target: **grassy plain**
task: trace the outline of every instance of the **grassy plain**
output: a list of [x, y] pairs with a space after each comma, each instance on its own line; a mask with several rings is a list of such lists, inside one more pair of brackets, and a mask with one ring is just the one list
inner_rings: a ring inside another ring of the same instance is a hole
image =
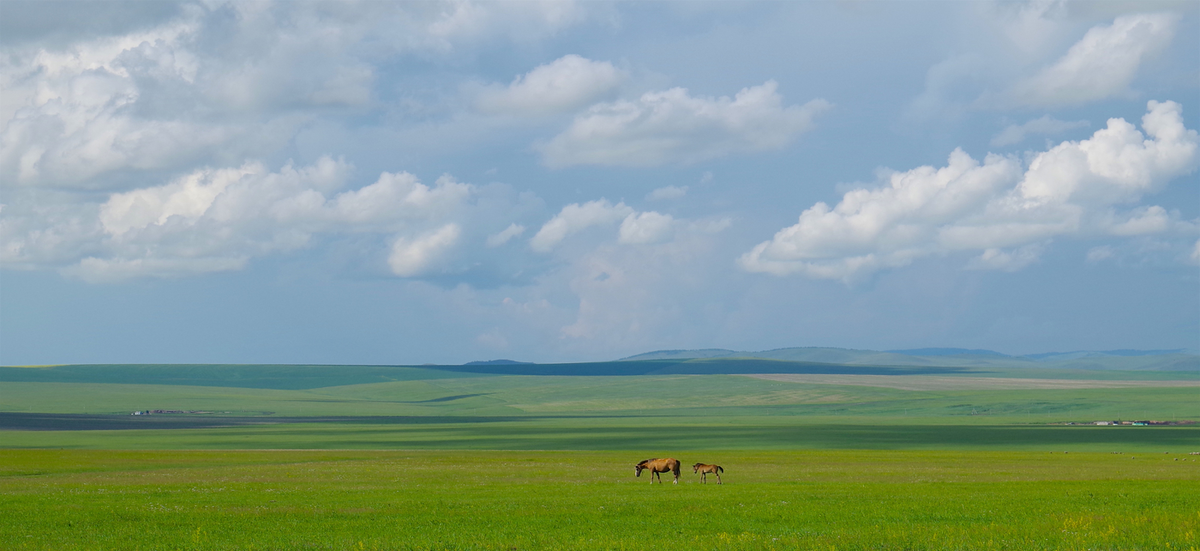
[[[872, 369], [869, 373], [790, 373], [767, 378], [738, 375], [535, 376], [462, 373], [423, 368], [298, 366], [60, 366], [49, 368], [0, 368], [0, 549], [912, 549], [1200, 549], [1200, 455], [1200, 426], [1102, 427], [1064, 424], [1117, 419], [1200, 420], [1200, 376], [1189, 372], [947, 371], [932, 373]], [[725, 485], [702, 485], [686, 470], [680, 485], [651, 485], [631, 472], [636, 460], [666, 455], [725, 465]], [[132, 410], [203, 411], [207, 413], [130, 416]]]
[[633, 476], [631, 465], [643, 455], [633, 452], [461, 451], [180, 451], [176, 452], [9, 450], [0, 469], [0, 493], [5, 499], [5, 520], [0, 525], [0, 549], [506, 549], [1156, 549], [1197, 549], [1200, 544], [1199, 462], [1179, 454], [1128, 455], [1085, 453], [906, 451], [681, 451], [679, 459], [725, 464], [724, 485], [702, 485], [687, 471], [678, 486], [653, 484]]

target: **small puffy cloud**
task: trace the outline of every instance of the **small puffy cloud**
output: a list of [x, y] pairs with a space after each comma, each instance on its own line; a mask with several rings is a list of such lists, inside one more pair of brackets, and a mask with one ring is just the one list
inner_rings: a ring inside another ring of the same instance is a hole
[[[230, 186], [248, 175], [264, 173], [262, 164], [252, 163], [239, 168], [214, 169], [203, 169], [178, 179], [166, 185], [141, 189], [124, 193], [113, 194], [100, 208], [99, 219], [106, 232], [114, 236], [119, 236], [135, 229], [145, 228], [152, 224], [162, 226], [172, 218], [193, 223], [207, 212], [216, 198]], [[333, 161], [324, 159], [328, 164]]]
[[762, 85], [743, 89], [733, 97], [707, 98], [690, 96], [686, 89], [678, 88], [644, 94], [636, 100], [597, 104], [575, 118], [570, 127], [550, 141], [537, 146], [547, 167], [559, 167], [578, 165], [653, 166], [671, 163], [690, 163], [735, 154], [781, 149], [795, 137], [811, 128], [815, 117], [831, 107], [824, 99], [813, 100], [802, 106], [784, 106], [775, 81], [768, 81]]
[[[530, 246], [534, 251], [543, 253], [551, 251], [568, 236], [592, 227], [619, 225], [617, 233], [617, 243], [628, 245], [640, 245], [664, 243], [671, 240], [679, 223], [671, 215], [652, 211], [638, 212], [623, 203], [612, 204], [605, 199], [601, 199], [581, 204], [571, 204], [566, 206], [549, 221], [545, 223], [535, 236], [530, 239]], [[686, 225], [688, 230], [693, 229], [691, 225]], [[725, 229], [721, 227], [710, 233]]]
[[1130, 236], [1145, 235], [1166, 232], [1169, 228], [1172, 221], [1166, 210], [1160, 206], [1150, 206], [1136, 209], [1126, 220], [1114, 224], [1110, 230], [1110, 234], [1121, 236]]
[[399, 222], [414, 219], [435, 219], [448, 215], [459, 206], [467, 201], [476, 188], [470, 185], [458, 182], [449, 176], [441, 176], [432, 188], [420, 183], [415, 176], [409, 173], [392, 173], [384, 172], [375, 183], [356, 190], [348, 191], [337, 195], [329, 206], [329, 211], [326, 215], [330, 221], [341, 225], [366, 228], [373, 227], [389, 229]]
[[516, 223], [512, 223], [505, 229], [498, 233], [488, 236], [486, 243], [488, 247], [497, 247], [502, 245], [514, 238], [523, 234], [526, 228], [522, 225]]
[[1011, 272], [1017, 271], [1031, 264], [1037, 260], [1043, 249], [1043, 245], [1035, 243], [1007, 251], [994, 248], [987, 249], [980, 255], [970, 261], [967, 265], [967, 269], [986, 270], [997, 270]]
[[658, 188], [647, 194], [646, 199], [649, 200], [672, 200], [681, 198], [685, 196], [688, 190], [688, 186], [667, 186]]
[[672, 216], [652, 211], [630, 214], [623, 220], [618, 232], [618, 242], [626, 244], [647, 244], [664, 242], [670, 238], [674, 228], [674, 220]]
[[990, 143], [994, 147], [1002, 147], [1023, 142], [1028, 136], [1037, 135], [1049, 136], [1061, 134], [1070, 130], [1089, 126], [1088, 121], [1064, 121], [1058, 120], [1048, 115], [1018, 125], [1009, 125], [992, 139]]
[[451, 223], [431, 232], [410, 238], [401, 236], [394, 244], [387, 263], [395, 275], [403, 277], [411, 277], [424, 274], [433, 267], [444, 257], [449, 249], [456, 245], [461, 234], [461, 228], [456, 224]]
[[[953, 152], [944, 168], [925, 167], [890, 174], [878, 189], [851, 189], [834, 208], [821, 202], [804, 211], [795, 225], [783, 229], [739, 258], [743, 270], [781, 275], [799, 273], [813, 278], [848, 279], [884, 268], [902, 266], [926, 256], [978, 250], [982, 254], [970, 263], [970, 268], [1016, 270], [1033, 263], [1046, 241], [1057, 236], [1141, 235], [1171, 231], [1172, 217], [1159, 206], [1137, 207], [1127, 214], [1116, 214], [1116, 209], [1161, 189], [1172, 179], [1193, 171], [1200, 160], [1200, 137], [1183, 126], [1181, 107], [1178, 103], [1149, 101], [1143, 123], [1144, 134], [1122, 119], [1112, 119], [1088, 140], [1062, 143], [1033, 157], [1026, 170], [1017, 158], [988, 155], [982, 164], [960, 150]], [[1180, 223], [1185, 233], [1194, 225]]]
[[524, 75], [518, 77], [507, 87], [494, 86], [486, 88], [479, 92], [475, 102], [477, 109], [486, 113], [523, 116], [538, 116], [573, 111], [609, 94], [624, 80], [625, 75], [608, 62], [597, 62], [572, 54], [536, 68]]
[[1075, 105], [1126, 94], [1141, 64], [1167, 47], [1173, 37], [1178, 17], [1171, 13], [1125, 15], [1117, 17], [1112, 24], [1093, 27], [1059, 60], [1036, 75], [1014, 85], [1007, 93], [1008, 100], [1022, 105], [1043, 106]]
[[568, 236], [593, 226], [613, 224], [634, 213], [634, 209], [622, 203], [612, 204], [604, 198], [582, 204], [575, 203], [567, 205], [538, 231], [530, 241], [531, 248], [538, 252], [548, 252]]
[[1087, 253], [1086, 257], [1087, 261], [1093, 263], [1100, 262], [1113, 257], [1114, 251], [1112, 247], [1106, 245], [1102, 246], [1092, 247]]

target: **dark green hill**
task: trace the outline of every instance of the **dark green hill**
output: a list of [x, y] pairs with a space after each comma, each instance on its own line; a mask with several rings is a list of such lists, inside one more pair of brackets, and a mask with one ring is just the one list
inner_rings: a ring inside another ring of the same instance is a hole
[[[1196, 369], [1186, 369], [1190, 356], [1155, 356], [1162, 362], [1179, 361], [1177, 369], [1137, 370], [1118, 371], [1106, 361], [1120, 361], [1119, 357], [1074, 359], [1070, 364], [1075, 369], [1066, 369], [1052, 365], [1023, 363], [1018, 367], [964, 362], [928, 365], [847, 363], [740, 357], [727, 357], [548, 364], [489, 362], [450, 366], [389, 366], [317, 365], [122, 364], [67, 365], [40, 367], [0, 367], [0, 382], [143, 384], [298, 390], [401, 381], [417, 381], [503, 375], [619, 377], [657, 375], [814, 374], [835, 375], [946, 375], [999, 377], [1141, 379], [1192, 379], [1200, 376]], [[1079, 367], [1093, 365], [1090, 371]]]
[[853, 365], [824, 362], [814, 362], [735, 357], [735, 358], [718, 357], [691, 359], [664, 359], [633, 361], [625, 360], [601, 362], [549, 364], [471, 364], [459, 366], [439, 366], [432, 368], [452, 372], [503, 375], [561, 376], [625, 376], [687, 374], [831, 374], [854, 375], [888, 375], [945, 374], [964, 373], [972, 370], [965, 368], [949, 366], [899, 366]]
[[680, 374], [819, 374], [874, 375], [952, 374], [969, 371], [958, 367], [905, 366], [893, 367], [745, 358], [712, 358], [714, 359], [626, 361], [546, 364], [489, 362], [456, 366], [343, 366], [325, 365], [115, 364], [69, 365], [32, 368], [0, 367], [0, 382], [100, 383], [115, 384], [153, 384], [296, 390], [397, 381], [407, 381], [495, 375], [559, 376], [630, 376]]

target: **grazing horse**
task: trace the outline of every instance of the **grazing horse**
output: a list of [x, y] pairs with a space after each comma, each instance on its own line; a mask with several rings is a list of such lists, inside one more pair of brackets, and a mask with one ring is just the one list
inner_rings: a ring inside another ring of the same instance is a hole
[[677, 484], [680, 473], [680, 462], [673, 458], [663, 458], [661, 459], [650, 459], [639, 462], [635, 467], [636, 476], [640, 477], [641, 472], [646, 469], [650, 470], [651, 483], [653, 484], [656, 476], [661, 484], [661, 477], [660, 473], [669, 472], [673, 472], [674, 476], [673, 484]]
[[722, 484], [720, 475], [723, 471], [722, 467], [718, 465], [714, 465], [699, 463], [693, 465], [694, 473], [699, 473], [701, 476], [702, 483], [706, 483], [706, 474], [713, 474], [717, 476], [718, 484]]

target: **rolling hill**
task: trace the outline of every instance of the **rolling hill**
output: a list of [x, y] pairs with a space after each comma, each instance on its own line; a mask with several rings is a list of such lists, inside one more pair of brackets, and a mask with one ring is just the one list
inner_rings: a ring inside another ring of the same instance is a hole
[[623, 358], [622, 361], [721, 359], [726, 360], [748, 358], [860, 366], [888, 366], [1007, 369], [1012, 368], [1043, 368], [1097, 370], [1157, 371], [1200, 371], [1200, 352], [1188, 349], [1164, 350], [1127, 350], [1058, 352], [1016, 356], [1012, 356], [993, 351], [951, 348], [930, 348], [907, 350], [878, 351], [820, 347], [796, 347], [753, 352], [715, 349], [656, 351]]

